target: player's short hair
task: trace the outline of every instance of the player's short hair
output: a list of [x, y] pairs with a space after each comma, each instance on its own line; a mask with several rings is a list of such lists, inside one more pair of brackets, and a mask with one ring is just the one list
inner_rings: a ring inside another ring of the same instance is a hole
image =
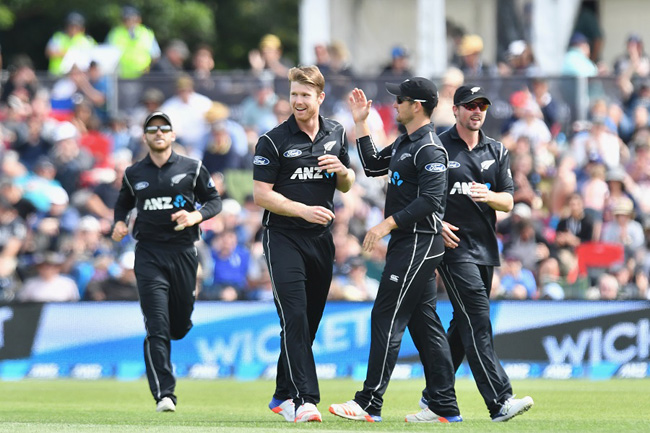
[[309, 66], [300, 66], [291, 68], [288, 73], [288, 78], [290, 82], [298, 82], [298, 83], [314, 87], [317, 89], [317, 93], [319, 94], [324, 91], [325, 83], [325, 79], [318, 67], [314, 65]]

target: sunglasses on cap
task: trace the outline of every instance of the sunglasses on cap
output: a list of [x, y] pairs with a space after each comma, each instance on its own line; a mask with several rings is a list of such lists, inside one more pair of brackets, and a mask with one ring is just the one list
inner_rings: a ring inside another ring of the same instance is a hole
[[396, 101], [398, 105], [401, 104], [406, 101], [410, 102], [414, 102], [417, 101], [422, 103], [427, 102], [427, 101], [419, 99], [415, 99], [403, 96], [398, 96], [400, 95], [396, 96]]
[[155, 134], [159, 130], [164, 133], [170, 132], [173, 130], [172, 129], [171, 125], [153, 125], [145, 127], [145, 133], [150, 134]]
[[486, 112], [490, 104], [486, 102], [468, 102], [470, 103], [460, 104], [462, 106], [466, 109], [470, 111], [473, 111], [478, 107], [481, 112]]

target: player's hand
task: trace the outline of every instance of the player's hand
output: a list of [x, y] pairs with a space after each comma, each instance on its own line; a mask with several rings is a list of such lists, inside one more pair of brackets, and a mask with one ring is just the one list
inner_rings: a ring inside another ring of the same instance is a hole
[[174, 229], [178, 231], [184, 230], [185, 228], [190, 227], [202, 221], [202, 216], [198, 211], [188, 212], [185, 210], [181, 210], [171, 215], [171, 220], [177, 224]]
[[394, 220], [391, 216], [375, 226], [368, 230], [364, 239], [363, 244], [363, 250], [367, 252], [372, 252], [377, 242], [390, 233], [393, 228], [397, 227]]
[[460, 240], [458, 236], [454, 232], [459, 230], [459, 228], [447, 222], [443, 221], [442, 228], [442, 235], [444, 242], [445, 247], [453, 249], [457, 247]]
[[327, 173], [347, 174], [347, 168], [344, 166], [336, 155], [326, 154], [319, 157], [318, 158], [319, 163], [318, 164], [320, 168], [327, 171]]
[[113, 229], [111, 237], [114, 241], [118, 242], [122, 240], [128, 233], [128, 228], [125, 222], [123, 221], [117, 221]]
[[482, 202], [484, 203], [488, 201], [489, 190], [486, 184], [478, 183], [473, 181], [470, 187], [470, 197], [476, 202]]
[[324, 207], [320, 206], [307, 206], [302, 213], [301, 217], [307, 221], [313, 223], [317, 224], [326, 225], [335, 218], [335, 214], [330, 210]]
[[356, 88], [351, 91], [349, 98], [349, 105], [352, 116], [355, 123], [360, 122], [364, 122], [367, 118], [369, 114], [372, 103], [372, 100], [367, 100], [365, 93], [360, 89]]

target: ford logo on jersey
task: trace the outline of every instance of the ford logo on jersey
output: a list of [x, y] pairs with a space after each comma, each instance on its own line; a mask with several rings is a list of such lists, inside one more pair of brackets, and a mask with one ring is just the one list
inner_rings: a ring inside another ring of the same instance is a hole
[[269, 165], [270, 163], [270, 162], [267, 158], [260, 156], [255, 156], [253, 162], [254, 165]]
[[430, 172], [442, 172], [446, 171], [446, 167], [444, 164], [440, 163], [430, 163], [425, 166], [425, 170], [426, 170]]
[[450, 161], [449, 164], [449, 168], [451, 169], [460, 167], [460, 163], [456, 161]]
[[134, 185], [134, 189], [140, 191], [138, 190], [142, 190], [148, 187], [149, 185], [149, 183], [145, 181], [141, 181], [143, 182], [138, 182], [138, 183]]
[[298, 149], [293, 149], [285, 152], [284, 152], [283, 156], [287, 158], [294, 158], [300, 156], [302, 153], [302, 151]]

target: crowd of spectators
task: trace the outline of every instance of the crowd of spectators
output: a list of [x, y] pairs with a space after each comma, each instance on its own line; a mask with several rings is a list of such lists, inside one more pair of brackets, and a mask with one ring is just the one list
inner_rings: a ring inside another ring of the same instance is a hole
[[[275, 79], [284, 79], [291, 64], [283, 55], [280, 38], [267, 34], [249, 54], [250, 74], [257, 84], [240, 104], [229, 105], [205, 96], [214, 86], [212, 48], [198, 45], [192, 52], [182, 40], [170, 40], [162, 53], [151, 30], [143, 25], [138, 10], [125, 7], [122, 24], [111, 31], [108, 41], [119, 47], [129, 37], [142, 38], [138, 53], [128, 52], [116, 69], [121, 77], [132, 78], [148, 73], [174, 76], [175, 93], [168, 98], [155, 86], [145, 89], [138, 105], [125, 112], [110, 112], [106, 105], [114, 90], [96, 62], [65, 64], [63, 56], [71, 44], [94, 45], [95, 41], [83, 35], [83, 17], [75, 12], [68, 17], [65, 29], [46, 43], [51, 75], [57, 78], [51, 88], [41, 85], [28, 57], [13, 58], [0, 100], [0, 301], [137, 300], [133, 264], [134, 240], [129, 236], [118, 244], [110, 240], [114, 204], [121, 185], [124, 169], [147, 153], [142, 142], [142, 121], [149, 112], [160, 109], [170, 115], [178, 139], [174, 150], [202, 160], [209, 169], [224, 200], [222, 213], [202, 225], [199, 299], [212, 300], [273, 300], [261, 243], [261, 209], [254, 204], [248, 188], [254, 146], [259, 136], [292, 114], [287, 95], [276, 93]], [[437, 81], [441, 98], [433, 119], [439, 133], [455, 123], [450, 107], [455, 88], [478, 77], [526, 76], [526, 85], [509, 95], [512, 118], [503, 124], [500, 138], [510, 151], [516, 206], [511, 214], [500, 214], [498, 226], [503, 259], [491, 292], [494, 299], [649, 299], [650, 241], [650, 145], [650, 64], [639, 36], [631, 34], [622, 54], [610, 68], [592, 62], [584, 35], [573, 35], [564, 65], [566, 75], [614, 74], [620, 90], [618, 98], [593, 97], [587, 120], [575, 122], [571, 131], [562, 131], [555, 96], [539, 72], [529, 44], [522, 40], [513, 41], [499, 64], [490, 65], [482, 58], [483, 42], [479, 35], [467, 34], [456, 39], [450, 69]], [[337, 218], [332, 228], [336, 247], [331, 299], [367, 302], [375, 298], [385, 256], [386, 239], [369, 255], [362, 254], [361, 242], [367, 230], [383, 218], [385, 180], [359, 176], [351, 192], [335, 196]], [[356, 77], [345, 45], [337, 41], [313, 47], [328, 86], [348, 86], [348, 92]], [[379, 146], [387, 145], [399, 134], [391, 103], [375, 103], [368, 121]], [[580, 263], [579, 246], [601, 243], [623, 247], [620, 259], [585, 272]], [[412, 75], [408, 48], [398, 44], [390, 51], [380, 77], [395, 82]], [[360, 169], [345, 91], [340, 99], [326, 99], [325, 113], [346, 125], [353, 168]], [[128, 56], [142, 56], [136, 64], [128, 64]], [[237, 182], [227, 182], [238, 173]]]

